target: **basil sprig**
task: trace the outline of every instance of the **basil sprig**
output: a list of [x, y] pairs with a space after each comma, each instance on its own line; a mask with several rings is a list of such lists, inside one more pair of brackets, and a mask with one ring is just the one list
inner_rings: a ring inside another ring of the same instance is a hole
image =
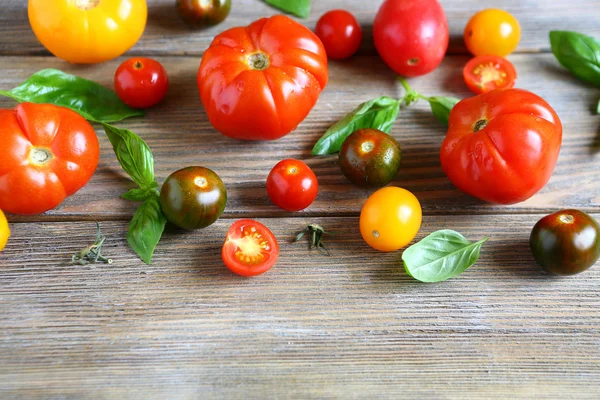
[[263, 0], [268, 4], [285, 12], [292, 14], [301, 18], [308, 18], [310, 14], [311, 4], [311, 0]]
[[159, 198], [157, 193], [152, 193], [142, 204], [135, 213], [130, 223], [127, 235], [127, 240], [129, 244], [145, 263], [150, 264], [156, 246], [160, 240], [166, 224], [167, 220], [160, 207]]
[[363, 128], [377, 129], [389, 134], [402, 105], [409, 106], [421, 99], [428, 102], [435, 117], [447, 126], [451, 109], [458, 103], [459, 99], [452, 97], [438, 96], [428, 97], [420, 94], [413, 90], [403, 78], [398, 78], [405, 89], [405, 95], [399, 100], [384, 96], [379, 97], [363, 103], [329, 128], [315, 144], [312, 150], [312, 155], [327, 155], [339, 152], [345, 139], [356, 130]]
[[600, 86], [600, 42], [594, 38], [577, 32], [567, 31], [551, 31], [549, 35], [552, 50], [555, 56], [562, 66], [568, 69], [578, 78], [596, 85]]
[[322, 155], [336, 153], [340, 150], [343, 142], [349, 135], [358, 129], [365, 128], [371, 128], [380, 130], [384, 132], [389, 133], [398, 114], [401, 101], [385, 96], [383, 96], [361, 104], [354, 110], [348, 114], [328, 129], [322, 137], [317, 141], [312, 150], [312, 155]]
[[90, 121], [103, 122], [115, 122], [130, 117], [145, 115], [142, 111], [131, 108], [122, 102], [114, 92], [97, 83], [54, 69], [44, 69], [34, 74], [19, 86], [9, 91], [0, 91], [0, 95], [10, 97], [19, 102], [48, 103], [69, 108], [77, 112]]
[[487, 241], [487, 237], [477, 242], [472, 243], [467, 240], [458, 232], [451, 230], [441, 230], [433, 233], [407, 249], [402, 253], [402, 258], [406, 272], [416, 279], [422, 282], [439, 282], [452, 278], [461, 274], [471, 266], [478, 260], [483, 243]]

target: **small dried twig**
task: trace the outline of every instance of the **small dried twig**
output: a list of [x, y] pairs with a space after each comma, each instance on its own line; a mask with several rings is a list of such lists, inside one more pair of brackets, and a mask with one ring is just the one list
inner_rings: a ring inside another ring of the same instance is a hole
[[86, 265], [92, 263], [102, 262], [105, 263], [112, 264], [113, 260], [105, 257], [101, 254], [102, 247], [106, 239], [106, 237], [102, 235], [99, 222], [96, 220], [97, 230], [95, 242], [92, 245], [88, 246], [81, 250], [73, 254], [71, 262], [73, 264]]

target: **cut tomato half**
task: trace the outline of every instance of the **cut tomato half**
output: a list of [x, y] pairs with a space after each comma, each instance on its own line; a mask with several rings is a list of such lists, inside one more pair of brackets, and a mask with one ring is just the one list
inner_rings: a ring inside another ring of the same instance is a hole
[[477, 94], [488, 92], [494, 89], [507, 89], [513, 87], [517, 76], [516, 70], [512, 63], [504, 58], [496, 56], [477, 56], [469, 61], [463, 69], [463, 75], [465, 82], [471, 91]]
[[261, 274], [267, 271], [276, 263], [279, 252], [279, 248], [278, 243], [273, 233], [264, 225], [254, 220], [246, 219], [234, 222], [229, 229], [222, 248], [222, 257], [225, 264], [231, 271], [239, 275], [246, 276], [253, 276]]

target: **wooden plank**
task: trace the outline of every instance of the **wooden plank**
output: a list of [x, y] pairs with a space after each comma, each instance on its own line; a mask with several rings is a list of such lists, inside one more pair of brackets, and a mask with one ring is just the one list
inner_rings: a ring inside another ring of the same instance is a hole
[[[600, 7], [597, 0], [575, 0], [567, 2], [540, 0], [509, 0], [494, 4], [483, 2], [467, 2], [459, 0], [441, 0], [448, 19], [452, 39], [449, 51], [453, 53], [462, 53], [466, 52], [462, 39], [462, 33], [469, 18], [478, 10], [495, 6], [499, 6], [516, 16], [522, 27], [522, 38], [518, 52], [528, 52], [547, 51], [549, 47], [547, 32], [552, 29], [581, 31], [596, 37], [600, 37]], [[203, 30], [191, 30], [184, 25], [177, 14], [174, 6], [175, 0], [148, 0], [149, 12], [147, 27], [143, 37], [129, 53], [139, 55], [177, 54], [182, 55], [201, 55], [215, 35], [229, 27], [246, 25], [255, 19], [276, 14], [278, 10], [272, 8], [259, 0], [235, 0], [230, 16], [221, 25]], [[27, 0], [3, 0], [0, 15], [0, 55], [33, 55], [48, 54], [35, 37], [27, 20]], [[344, 8], [354, 13], [366, 32], [361, 52], [372, 55], [375, 51], [371, 38], [373, 19], [383, 1], [343, 0], [329, 0], [325, 1], [314, 1], [310, 18], [299, 21], [313, 29], [316, 22], [323, 13], [331, 9]]]
[[[196, 85], [199, 57], [158, 57], [170, 73], [171, 88], [163, 104], [149, 111], [146, 117], [126, 121], [117, 125], [133, 130], [147, 141], [156, 156], [156, 173], [160, 183], [174, 170], [190, 165], [202, 165], [215, 170], [223, 179], [229, 191], [229, 202], [225, 216], [252, 216], [287, 215], [269, 203], [264, 183], [271, 167], [284, 158], [304, 159], [313, 167], [320, 181], [320, 193], [316, 202], [303, 214], [316, 215], [356, 215], [371, 191], [352, 186], [339, 171], [336, 156], [310, 157], [310, 150], [322, 133], [332, 124], [363, 101], [382, 95], [401, 96], [401, 90], [393, 75], [377, 56], [363, 56], [341, 63], [331, 63], [329, 84], [313, 111], [295, 132], [277, 141], [260, 143], [236, 141], [222, 136], [212, 128], [200, 103]], [[402, 111], [392, 132], [403, 148], [403, 163], [400, 174], [394, 183], [414, 192], [421, 201], [426, 214], [545, 212], [563, 207], [574, 207], [593, 212], [600, 203], [600, 188], [593, 165], [598, 159], [598, 137], [600, 124], [591, 109], [598, 102], [598, 90], [571, 77], [549, 54], [510, 56], [520, 74], [517, 86], [531, 90], [545, 98], [557, 111], [564, 125], [563, 147], [555, 173], [546, 188], [527, 202], [511, 206], [495, 206], [482, 203], [456, 190], [440, 168], [439, 149], [446, 129], [430, 114], [427, 103]], [[87, 186], [57, 209], [34, 219], [88, 218], [88, 213], [100, 219], [130, 218], [137, 204], [118, 198], [133, 185], [122, 172], [103, 132], [99, 131], [102, 153], [98, 170]], [[119, 61], [83, 68], [45, 57], [2, 57], [3, 73], [0, 79], [0, 88], [12, 88], [41, 68], [54, 67], [97, 81], [112, 88], [112, 76]], [[426, 77], [411, 80], [412, 87], [427, 95], [453, 95], [464, 98], [470, 95], [461, 78], [462, 67], [467, 60], [467, 56], [452, 56], [446, 58], [440, 68]], [[14, 101], [2, 97], [0, 107], [14, 107]], [[32, 218], [10, 217], [14, 221]]]
[[[103, 222], [102, 227], [108, 237], [105, 252], [114, 259], [114, 265], [70, 266], [69, 255], [93, 240], [94, 223], [13, 223], [13, 236], [0, 257], [0, 397], [41, 399], [55, 396], [113, 398], [266, 398], [413, 398], [417, 397], [438, 398], [595, 398], [600, 388], [600, 267], [571, 278], [548, 277], [535, 266], [527, 246], [529, 232], [539, 215], [497, 216], [426, 216], [419, 238], [439, 228], [454, 228], [473, 240], [490, 235], [479, 262], [462, 276], [439, 284], [421, 284], [404, 275], [399, 253], [376, 253], [361, 241], [356, 218], [262, 219], [279, 238], [282, 254], [275, 268], [252, 280], [231, 275], [222, 264], [218, 251], [230, 220], [221, 220], [205, 230], [188, 233], [169, 231], [159, 246], [152, 266], [143, 265], [126, 246], [124, 222]], [[311, 221], [338, 233], [329, 240], [332, 258], [308, 251], [304, 244], [288, 243], [295, 231]]]

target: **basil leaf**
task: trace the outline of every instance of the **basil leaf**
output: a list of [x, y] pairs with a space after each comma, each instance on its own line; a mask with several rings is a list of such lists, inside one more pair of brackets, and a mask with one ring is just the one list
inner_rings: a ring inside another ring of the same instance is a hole
[[363, 128], [371, 128], [380, 130], [389, 133], [397, 117], [401, 102], [387, 96], [383, 96], [363, 103], [354, 110], [328, 129], [322, 137], [317, 141], [312, 150], [312, 155], [324, 155], [339, 152], [343, 142], [349, 135], [358, 129]]
[[441, 230], [431, 234], [417, 243], [406, 249], [402, 255], [402, 258], [406, 272], [416, 279], [422, 282], [438, 282], [446, 280], [459, 275], [475, 263], [479, 258], [481, 246], [488, 238], [472, 243], [467, 240], [458, 232], [451, 230]]
[[160, 193], [157, 191], [158, 183], [154, 182], [153, 187], [143, 188], [134, 188], [125, 193], [121, 197], [124, 199], [134, 201], [144, 201], [156, 194]]
[[44, 69], [34, 74], [19, 86], [9, 91], [0, 91], [0, 94], [10, 97], [20, 102], [48, 103], [66, 107], [78, 112], [87, 119], [98, 122], [115, 122], [129, 117], [145, 115], [142, 111], [131, 108], [123, 103], [115, 93], [97, 83], [54, 69]]
[[600, 42], [593, 38], [576, 32], [566, 31], [551, 31], [549, 35], [553, 53], [562, 66], [568, 69], [577, 77], [583, 80], [600, 86]]
[[127, 235], [127, 240], [129, 244], [145, 263], [150, 264], [151, 262], [154, 250], [160, 239], [164, 230], [167, 221], [160, 207], [159, 199], [157, 195], [153, 195], [143, 203], [137, 210], [130, 223]]
[[310, 14], [311, 0], [263, 0], [268, 4], [285, 12], [292, 14], [301, 18], [308, 18]]
[[596, 111], [599, 116], [600, 114], [600, 99], [597, 106], [597, 110]]
[[447, 126], [451, 109], [460, 101], [460, 99], [453, 97], [437, 96], [426, 98], [429, 103], [432, 111], [435, 117], [441, 122]]
[[138, 136], [132, 132], [126, 129], [120, 129], [108, 124], [103, 123], [104, 129], [113, 147], [114, 152], [122, 167], [139, 187], [144, 188], [150, 188], [155, 183], [153, 154], [147, 144]]

